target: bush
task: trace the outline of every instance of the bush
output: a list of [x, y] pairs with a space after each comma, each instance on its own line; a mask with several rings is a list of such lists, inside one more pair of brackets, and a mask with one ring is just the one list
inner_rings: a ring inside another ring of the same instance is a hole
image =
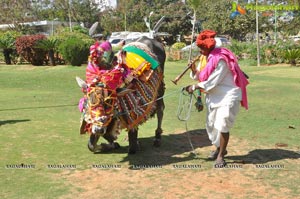
[[289, 49], [285, 51], [284, 56], [285, 59], [288, 60], [288, 64], [289, 62], [292, 66], [296, 66], [297, 60], [300, 59], [300, 50], [298, 49]]
[[256, 48], [256, 44], [252, 42], [241, 42], [233, 40], [231, 41], [231, 45], [227, 47], [239, 58], [237, 59], [256, 59], [257, 55], [256, 54], [257, 50]]
[[[293, 52], [288, 52], [290, 48], [291, 49], [299, 49], [299, 46], [293, 42], [285, 41], [277, 41], [277, 43], [276, 44], [266, 43], [262, 43], [260, 46], [260, 53], [261, 63], [270, 64], [284, 63], [286, 60], [290, 63], [294, 63], [298, 59], [293, 60], [287, 57], [297, 57], [297, 53]], [[250, 59], [257, 60], [257, 46], [256, 42], [242, 42], [232, 41], [232, 45], [228, 47], [230, 50], [236, 54], [240, 61], [241, 60], [246, 59]]]
[[59, 51], [65, 60], [73, 66], [79, 66], [87, 60], [89, 53], [89, 45], [83, 41], [83, 40], [76, 37], [71, 37], [64, 41], [59, 45]]
[[[80, 43], [83, 43], [86, 47], [88, 51], [91, 44], [92, 45], [94, 43], [94, 39], [92, 39], [89, 35], [78, 32], [74, 32], [64, 31], [63, 30], [61, 31], [53, 37], [53, 39], [57, 39], [58, 50], [57, 53], [62, 56], [59, 60], [64, 62], [66, 61], [70, 63], [70, 61], [66, 60], [66, 54], [64, 57], [61, 51], [61, 46], [66, 44], [64, 44], [64, 43], [71, 38], [77, 38], [79, 42], [80, 39]], [[84, 58], [84, 61], [87, 60], [87, 55], [85, 60]]]
[[74, 38], [74, 37], [82, 40], [83, 42], [88, 44], [91, 45], [94, 43], [94, 39], [92, 39], [89, 35], [77, 32], [70, 32], [62, 31], [64, 32], [59, 32], [59, 34], [57, 34], [51, 38], [59, 40], [58, 41], [58, 45], [59, 45], [64, 42], [70, 38]]
[[184, 47], [186, 46], [186, 44], [182, 42], [176, 42], [178, 43], [174, 43], [171, 48], [174, 50], [179, 50]]
[[286, 54], [287, 51], [291, 49], [295, 49], [300, 48], [294, 42], [286, 41], [277, 41], [276, 44], [265, 44], [261, 46], [261, 61], [268, 64], [272, 64], [283, 63], [287, 60], [288, 62], [290, 61], [287, 55]]
[[16, 40], [16, 49], [18, 54], [22, 56], [25, 60], [29, 62], [33, 65], [38, 66], [43, 65], [46, 55], [46, 51], [45, 51], [42, 49], [36, 47], [37, 42], [41, 40], [46, 39], [45, 35], [37, 34], [39, 35], [30, 35], [18, 37]]

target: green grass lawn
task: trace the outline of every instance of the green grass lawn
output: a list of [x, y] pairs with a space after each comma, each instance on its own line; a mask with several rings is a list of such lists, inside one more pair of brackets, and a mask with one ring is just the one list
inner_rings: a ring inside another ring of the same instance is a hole
[[[152, 141], [156, 125], [156, 118], [151, 119], [140, 127], [139, 136], [143, 149], [133, 156], [127, 156], [127, 149], [128, 144], [125, 139], [127, 133], [123, 130], [118, 140], [122, 147], [114, 152], [99, 154], [92, 154], [87, 148], [88, 135], [79, 135], [79, 124], [80, 114], [76, 105], [83, 95], [75, 80], [76, 75], [84, 79], [85, 66], [79, 67], [64, 66], [48, 67], [18, 66], [8, 66], [0, 65], [0, 164], [1, 187], [0, 198], [58, 198], [70, 193], [75, 189], [62, 179], [55, 177], [63, 173], [64, 169], [49, 169], [47, 165], [77, 165], [71, 172], [87, 170], [94, 164], [113, 164], [121, 165], [124, 171], [133, 165], [148, 164], [156, 164], [165, 166], [164, 172], [172, 174], [173, 170], [167, 169], [173, 164], [202, 164], [206, 172], [211, 172], [211, 163], [204, 160], [206, 154], [198, 153], [196, 157], [191, 154], [192, 148], [188, 141], [188, 136], [192, 138], [197, 136], [199, 131], [205, 128], [205, 110], [199, 113], [193, 107], [190, 118], [187, 122], [179, 121], [176, 115], [181, 87], [194, 83], [187, 74], [175, 85], [170, 81], [185, 69], [186, 62], [167, 62], [165, 69], [165, 79], [166, 87], [165, 102], [166, 106], [163, 123], [163, 142], [161, 148], [152, 148]], [[250, 165], [259, 164], [284, 164], [284, 170], [260, 170], [255, 173], [263, 178], [262, 182], [276, 188], [280, 185], [289, 190], [289, 194], [299, 194], [298, 187], [300, 180], [294, 175], [299, 174], [300, 126], [300, 109], [299, 105], [300, 93], [300, 67], [271, 66], [261, 67], [249, 66], [245, 65], [241, 67], [250, 77], [250, 85], [248, 86], [249, 110], [241, 109], [235, 125], [231, 132], [232, 137], [245, 143], [237, 146], [242, 153], [247, 152], [243, 157], [235, 156], [227, 157], [233, 161], [243, 159]], [[199, 152], [200, 148], [209, 153], [209, 143], [203, 143], [192, 140], [193, 147]], [[7, 165], [34, 165], [34, 169], [8, 169]]]

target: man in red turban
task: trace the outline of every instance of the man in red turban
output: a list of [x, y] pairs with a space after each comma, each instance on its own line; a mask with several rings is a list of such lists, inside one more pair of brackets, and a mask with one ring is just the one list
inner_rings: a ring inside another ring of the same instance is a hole
[[206, 104], [207, 108], [206, 127], [209, 139], [216, 148], [217, 149], [210, 154], [209, 159], [216, 160], [215, 165], [216, 168], [224, 167], [226, 164], [224, 157], [227, 153], [227, 145], [229, 141], [229, 131], [233, 126], [236, 117], [239, 111], [240, 103], [244, 108], [248, 109], [246, 88], [248, 81], [238, 64], [236, 57], [231, 51], [225, 48], [221, 48], [216, 47], [216, 42], [214, 38], [216, 36], [216, 32], [209, 30], [205, 30], [198, 35], [196, 42], [201, 54], [207, 56], [207, 63], [203, 69], [194, 73], [193, 78], [201, 82], [187, 87], [188, 92], [192, 93], [196, 89], [200, 89], [206, 93]]

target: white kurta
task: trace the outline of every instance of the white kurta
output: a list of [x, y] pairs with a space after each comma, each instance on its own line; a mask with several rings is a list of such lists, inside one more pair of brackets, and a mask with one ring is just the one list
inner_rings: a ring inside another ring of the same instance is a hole
[[213, 144], [218, 148], [220, 144], [220, 132], [224, 133], [228, 132], [233, 125], [237, 114], [239, 110], [240, 102], [242, 98], [242, 93], [240, 88], [235, 85], [232, 72], [230, 70], [225, 61], [221, 59], [218, 63], [217, 67], [211, 74], [206, 81], [198, 83], [198, 87], [199, 86], [205, 90], [206, 94], [207, 118], [206, 123], [206, 127], [209, 138]]

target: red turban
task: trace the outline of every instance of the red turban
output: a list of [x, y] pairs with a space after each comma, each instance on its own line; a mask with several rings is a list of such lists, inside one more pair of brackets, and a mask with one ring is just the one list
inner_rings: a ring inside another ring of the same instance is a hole
[[203, 31], [197, 36], [197, 40], [196, 41], [197, 45], [199, 48], [212, 49], [214, 46], [215, 48], [216, 42], [214, 38], [216, 34], [217, 33], [211, 30], [205, 30]]

